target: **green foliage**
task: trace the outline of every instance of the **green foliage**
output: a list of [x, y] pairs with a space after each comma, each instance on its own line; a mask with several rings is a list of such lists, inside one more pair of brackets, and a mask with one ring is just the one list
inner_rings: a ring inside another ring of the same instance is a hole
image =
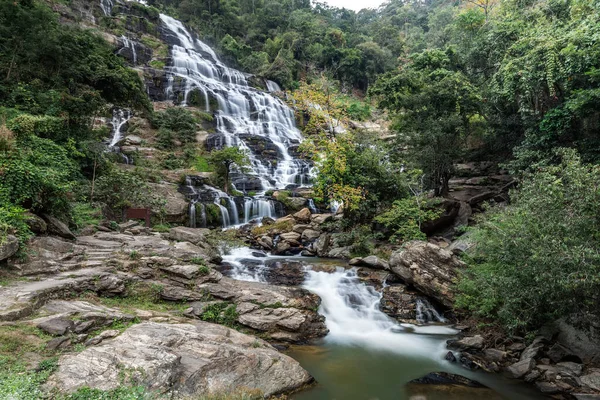
[[[164, 111], [156, 114], [155, 118], [155, 123], [160, 127], [162, 132], [171, 131], [173, 136], [169, 138], [171, 141], [175, 138], [183, 144], [195, 142], [195, 139], [197, 127], [196, 121], [191, 111], [183, 107], [170, 107]], [[159, 133], [159, 144], [168, 139], [161, 139], [160, 135], [168, 135], [165, 133]], [[166, 148], [171, 148], [170, 146], [166, 146]]]
[[148, 184], [136, 174], [115, 167], [108, 170], [96, 180], [95, 200], [105, 203], [118, 215], [124, 208], [161, 208], [165, 201], [159, 197], [156, 193], [152, 191]]
[[600, 167], [581, 163], [578, 155], [572, 150], [563, 149], [557, 153], [561, 161], [559, 165], [547, 167], [526, 176], [520, 189], [512, 194], [513, 203], [504, 210], [492, 210], [473, 232], [477, 245], [468, 269], [462, 277], [458, 286], [460, 294], [456, 304], [483, 316], [497, 319], [510, 330], [519, 332], [535, 330], [546, 322], [578, 312], [597, 311], [600, 304], [600, 220], [596, 209], [600, 199], [598, 184], [600, 177]]
[[426, 240], [426, 236], [421, 230], [422, 224], [439, 217], [441, 211], [429, 208], [425, 198], [413, 196], [400, 200], [395, 201], [389, 210], [375, 217], [374, 221], [382, 224], [393, 232], [389, 240], [399, 242], [406, 242], [412, 240]]
[[225, 302], [220, 302], [211, 304], [205, 307], [200, 317], [204, 321], [216, 323], [224, 325], [230, 327], [235, 327], [237, 323], [237, 319], [239, 315], [236, 310], [236, 305]]
[[226, 147], [219, 150], [213, 150], [210, 154], [207, 160], [209, 165], [214, 169], [214, 172], [218, 181], [223, 184], [224, 190], [227, 194], [230, 190], [230, 174], [233, 168], [237, 168], [240, 172], [246, 172], [250, 162], [248, 156], [244, 151], [237, 147]]
[[102, 219], [102, 213], [101, 209], [92, 205], [88, 203], [74, 203], [72, 206], [72, 211], [71, 215], [72, 217], [73, 223], [78, 230], [82, 229], [88, 226], [97, 226]]
[[349, 246], [352, 257], [362, 257], [367, 256], [373, 253], [375, 240], [380, 238], [380, 234], [374, 233], [370, 227], [366, 225], [361, 225], [353, 227], [349, 232], [339, 234], [336, 245], [337, 244], [341, 246]]

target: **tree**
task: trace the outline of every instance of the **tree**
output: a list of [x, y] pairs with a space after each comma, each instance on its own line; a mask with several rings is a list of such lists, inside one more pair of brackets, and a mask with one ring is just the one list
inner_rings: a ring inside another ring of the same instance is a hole
[[394, 129], [398, 131], [397, 144], [399, 149], [408, 149], [407, 155], [426, 175], [428, 183], [437, 196], [447, 193], [453, 164], [462, 152], [464, 141], [476, 127], [476, 123], [481, 119], [479, 112], [481, 100], [477, 89], [462, 72], [456, 70], [452, 51], [433, 49], [411, 56], [411, 62], [395, 73], [387, 73], [371, 88], [370, 93], [379, 100], [379, 106], [388, 110], [394, 115]]
[[237, 168], [241, 172], [245, 172], [250, 164], [250, 160], [245, 152], [237, 147], [226, 147], [220, 150], [213, 150], [208, 157], [208, 163], [214, 168], [214, 172], [219, 180], [221, 180], [223, 185], [223, 189], [225, 193], [229, 193], [231, 184], [230, 181], [230, 175], [232, 168]]
[[467, 270], [457, 286], [460, 292], [457, 305], [485, 317], [491, 317], [500, 321], [506, 328], [521, 333], [535, 330], [547, 322], [576, 313], [597, 312], [600, 306], [600, 220], [597, 209], [600, 199], [600, 167], [581, 163], [580, 158], [573, 149], [558, 149], [555, 154], [561, 160], [559, 165], [546, 167], [526, 176], [520, 189], [511, 194], [513, 203], [505, 209], [490, 210], [472, 233], [476, 246]]

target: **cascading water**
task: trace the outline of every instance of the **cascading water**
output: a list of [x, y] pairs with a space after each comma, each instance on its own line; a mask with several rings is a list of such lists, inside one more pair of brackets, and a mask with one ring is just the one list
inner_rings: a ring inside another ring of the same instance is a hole
[[335, 343], [345, 345], [356, 345], [398, 352], [419, 354], [428, 353], [435, 359], [441, 359], [444, 353], [445, 345], [444, 340], [431, 340], [430, 335], [452, 335], [458, 332], [454, 329], [444, 326], [416, 326], [408, 324], [401, 324], [393, 320], [379, 310], [379, 305], [382, 295], [372, 287], [366, 285], [359, 280], [356, 269], [345, 270], [339, 267], [335, 273], [308, 271], [304, 287], [308, 290], [318, 295], [322, 301], [319, 312], [326, 317], [326, 324], [330, 331], [325, 340]]
[[281, 92], [282, 90], [280, 86], [275, 82], [270, 80], [267, 80], [266, 83], [267, 89], [270, 93]]
[[112, 9], [114, 5], [113, 0], [101, 0], [100, 2], [100, 6], [106, 16], [110, 16], [112, 12]]
[[[305, 184], [309, 182], [310, 164], [306, 161], [293, 158], [288, 148], [301, 143], [302, 135], [295, 125], [294, 113], [284, 102], [268, 93], [258, 91], [250, 86], [244, 74], [223, 64], [209, 46], [194, 37], [181, 22], [165, 15], [160, 15], [171, 44], [170, 52], [172, 63], [165, 69], [170, 83], [166, 91], [168, 96], [175, 98], [174, 82], [176, 77], [183, 79], [184, 85], [181, 98], [184, 105], [189, 101], [192, 92], [201, 93], [206, 111], [210, 111], [210, 104], [213, 100], [218, 106], [215, 116], [218, 134], [222, 135], [225, 146], [237, 146], [247, 151], [251, 164], [252, 173], [258, 177], [261, 186], [258, 190], [284, 188], [291, 184]], [[253, 151], [251, 142], [256, 139], [262, 141], [275, 150], [278, 158], [275, 163], [269, 161], [258, 151]], [[274, 83], [268, 84], [271, 89], [276, 89]]]
[[244, 202], [244, 223], [246, 224], [253, 220], [257, 220], [261, 219], [265, 217], [274, 218], [276, 217], [275, 207], [272, 200], [257, 198], [246, 198]]
[[135, 43], [124, 35], [120, 37], [123, 47], [116, 53], [120, 55], [124, 50], [128, 50], [131, 52], [132, 60], [134, 65], [137, 65], [137, 54], [135, 44]]
[[124, 109], [114, 109], [111, 123], [112, 127], [113, 135], [111, 140], [109, 144], [110, 147], [114, 147], [121, 141], [123, 134], [123, 128], [131, 118], [133, 116], [130, 110]]
[[427, 299], [423, 298], [418, 298], [416, 301], [416, 318], [417, 322], [421, 324], [430, 323], [446, 323], [447, 321], [435, 308]]

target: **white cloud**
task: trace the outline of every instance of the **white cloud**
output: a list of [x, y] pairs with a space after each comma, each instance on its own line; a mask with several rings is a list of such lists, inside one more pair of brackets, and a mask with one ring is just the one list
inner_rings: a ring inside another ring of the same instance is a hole
[[364, 8], [376, 8], [380, 6], [386, 0], [321, 0], [324, 2], [332, 6], [341, 8], [343, 7], [357, 11], [358, 11]]

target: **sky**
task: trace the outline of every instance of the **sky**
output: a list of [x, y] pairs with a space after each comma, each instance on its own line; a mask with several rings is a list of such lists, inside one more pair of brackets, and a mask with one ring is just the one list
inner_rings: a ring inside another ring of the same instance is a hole
[[332, 6], [341, 8], [343, 7], [357, 11], [358, 11], [364, 8], [376, 8], [386, 0], [321, 0], [324, 2]]

